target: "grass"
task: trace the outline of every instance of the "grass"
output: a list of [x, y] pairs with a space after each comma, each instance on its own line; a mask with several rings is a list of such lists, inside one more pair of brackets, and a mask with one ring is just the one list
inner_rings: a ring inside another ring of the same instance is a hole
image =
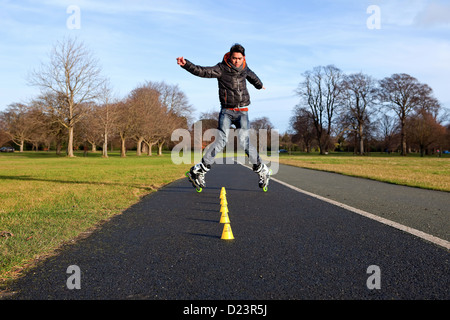
[[435, 156], [421, 157], [411, 155], [404, 157], [397, 155], [392, 155], [374, 154], [370, 156], [358, 156], [346, 153], [333, 153], [328, 155], [309, 154], [293, 155], [281, 154], [279, 158], [280, 163], [306, 168], [338, 173], [352, 176], [356, 176], [396, 184], [435, 190], [446, 191], [450, 191], [450, 159], [448, 156], [440, 158]]
[[189, 165], [174, 165], [169, 154], [158, 156], [137, 156], [130, 154], [125, 159], [114, 153], [107, 159], [102, 158], [100, 154], [90, 154], [85, 158], [81, 152], [75, 159], [44, 152], [23, 152], [25, 153], [0, 154], [0, 280], [7, 280], [16, 277], [24, 267], [46, 255], [50, 254], [63, 244], [107, 220], [140, 200], [141, 197], [154, 191], [166, 184], [183, 176]]

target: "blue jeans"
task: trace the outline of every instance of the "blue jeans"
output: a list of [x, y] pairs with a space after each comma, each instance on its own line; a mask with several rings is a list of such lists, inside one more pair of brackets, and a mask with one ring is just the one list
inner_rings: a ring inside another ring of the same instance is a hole
[[222, 108], [219, 115], [218, 124], [218, 131], [213, 144], [208, 148], [203, 157], [202, 162], [207, 165], [212, 165], [217, 154], [221, 152], [227, 144], [230, 129], [233, 123], [238, 131], [238, 141], [248, 157], [251, 164], [261, 164], [261, 160], [255, 147], [250, 143], [249, 134], [249, 120], [247, 111], [236, 111], [224, 108]]

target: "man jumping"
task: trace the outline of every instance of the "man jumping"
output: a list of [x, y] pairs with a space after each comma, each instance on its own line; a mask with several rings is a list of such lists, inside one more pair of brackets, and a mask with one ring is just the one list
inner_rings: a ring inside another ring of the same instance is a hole
[[231, 47], [229, 52], [225, 54], [222, 61], [214, 66], [210, 67], [204, 67], [196, 65], [182, 57], [177, 57], [177, 63], [183, 68], [194, 75], [205, 78], [217, 78], [219, 90], [219, 98], [221, 106], [218, 122], [218, 136], [212, 146], [205, 153], [200, 163], [193, 166], [189, 171], [190, 179], [201, 188], [205, 187], [205, 174], [210, 170], [216, 156], [226, 146], [229, 130], [233, 123], [239, 131], [239, 141], [253, 166], [253, 171], [259, 174], [259, 186], [266, 192], [270, 174], [270, 170], [262, 161], [255, 147], [250, 144], [248, 131], [249, 127], [248, 108], [250, 104], [250, 96], [246, 86], [246, 81], [248, 81], [257, 89], [265, 89], [262, 82], [252, 70], [248, 67], [245, 57], [245, 49], [240, 44], [236, 44]]

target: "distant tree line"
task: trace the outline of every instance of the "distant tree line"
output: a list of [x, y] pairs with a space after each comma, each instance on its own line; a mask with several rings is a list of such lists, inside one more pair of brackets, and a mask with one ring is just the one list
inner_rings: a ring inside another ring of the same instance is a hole
[[0, 145], [12, 140], [22, 153], [26, 144], [31, 144], [34, 150], [41, 148], [48, 150], [54, 148], [58, 154], [65, 151], [69, 157], [73, 156], [74, 149], [87, 148], [94, 150], [101, 146], [104, 157], [108, 157], [108, 144], [114, 139], [120, 141], [121, 156], [125, 158], [127, 149], [131, 145], [136, 148], [138, 156], [143, 152], [151, 154], [153, 146], [157, 146], [160, 155], [163, 147], [170, 139], [171, 132], [177, 128], [187, 128], [191, 117], [192, 109], [185, 94], [177, 86], [159, 82], [146, 82], [139, 85], [123, 98], [119, 99], [113, 97], [112, 90], [107, 79], [103, 78], [98, 63], [84, 45], [72, 38], [56, 43], [50, 55], [50, 61], [31, 73], [29, 78], [30, 84], [37, 86], [41, 89], [41, 94], [28, 103], [12, 103], [0, 115]]
[[413, 150], [422, 154], [450, 149], [450, 124], [445, 124], [448, 119], [448, 113], [434, 96], [431, 88], [426, 84], [421, 83], [415, 78], [407, 74], [395, 74], [378, 81], [364, 73], [345, 74], [337, 67], [330, 65], [316, 67], [304, 73], [296, 91], [300, 101], [296, 107], [290, 120], [291, 133], [282, 137], [281, 145], [291, 149], [294, 145], [307, 152], [316, 147], [323, 154], [333, 150], [347, 151], [351, 150], [362, 155], [374, 150], [386, 152], [398, 152], [405, 155]]

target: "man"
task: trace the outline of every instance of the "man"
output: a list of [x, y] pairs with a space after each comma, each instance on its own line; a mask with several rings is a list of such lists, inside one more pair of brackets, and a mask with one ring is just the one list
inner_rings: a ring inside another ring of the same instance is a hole
[[263, 164], [254, 146], [249, 143], [249, 136], [248, 131], [249, 127], [248, 108], [250, 104], [250, 96], [246, 86], [246, 81], [248, 81], [257, 89], [265, 89], [261, 81], [252, 70], [248, 67], [245, 57], [245, 49], [240, 44], [236, 44], [231, 47], [229, 52], [225, 54], [222, 61], [216, 65], [211, 67], [204, 67], [196, 65], [182, 57], [177, 57], [177, 64], [189, 72], [197, 76], [207, 78], [217, 78], [219, 90], [219, 98], [221, 105], [218, 122], [218, 129], [219, 135], [211, 147], [206, 152], [203, 157], [201, 162], [193, 166], [189, 172], [192, 180], [201, 188], [205, 187], [205, 174], [210, 170], [216, 156], [226, 145], [228, 138], [228, 132], [233, 123], [239, 131], [239, 141], [244, 148], [245, 152], [253, 166], [253, 171], [259, 174], [259, 186], [266, 191], [270, 172], [267, 166]]

